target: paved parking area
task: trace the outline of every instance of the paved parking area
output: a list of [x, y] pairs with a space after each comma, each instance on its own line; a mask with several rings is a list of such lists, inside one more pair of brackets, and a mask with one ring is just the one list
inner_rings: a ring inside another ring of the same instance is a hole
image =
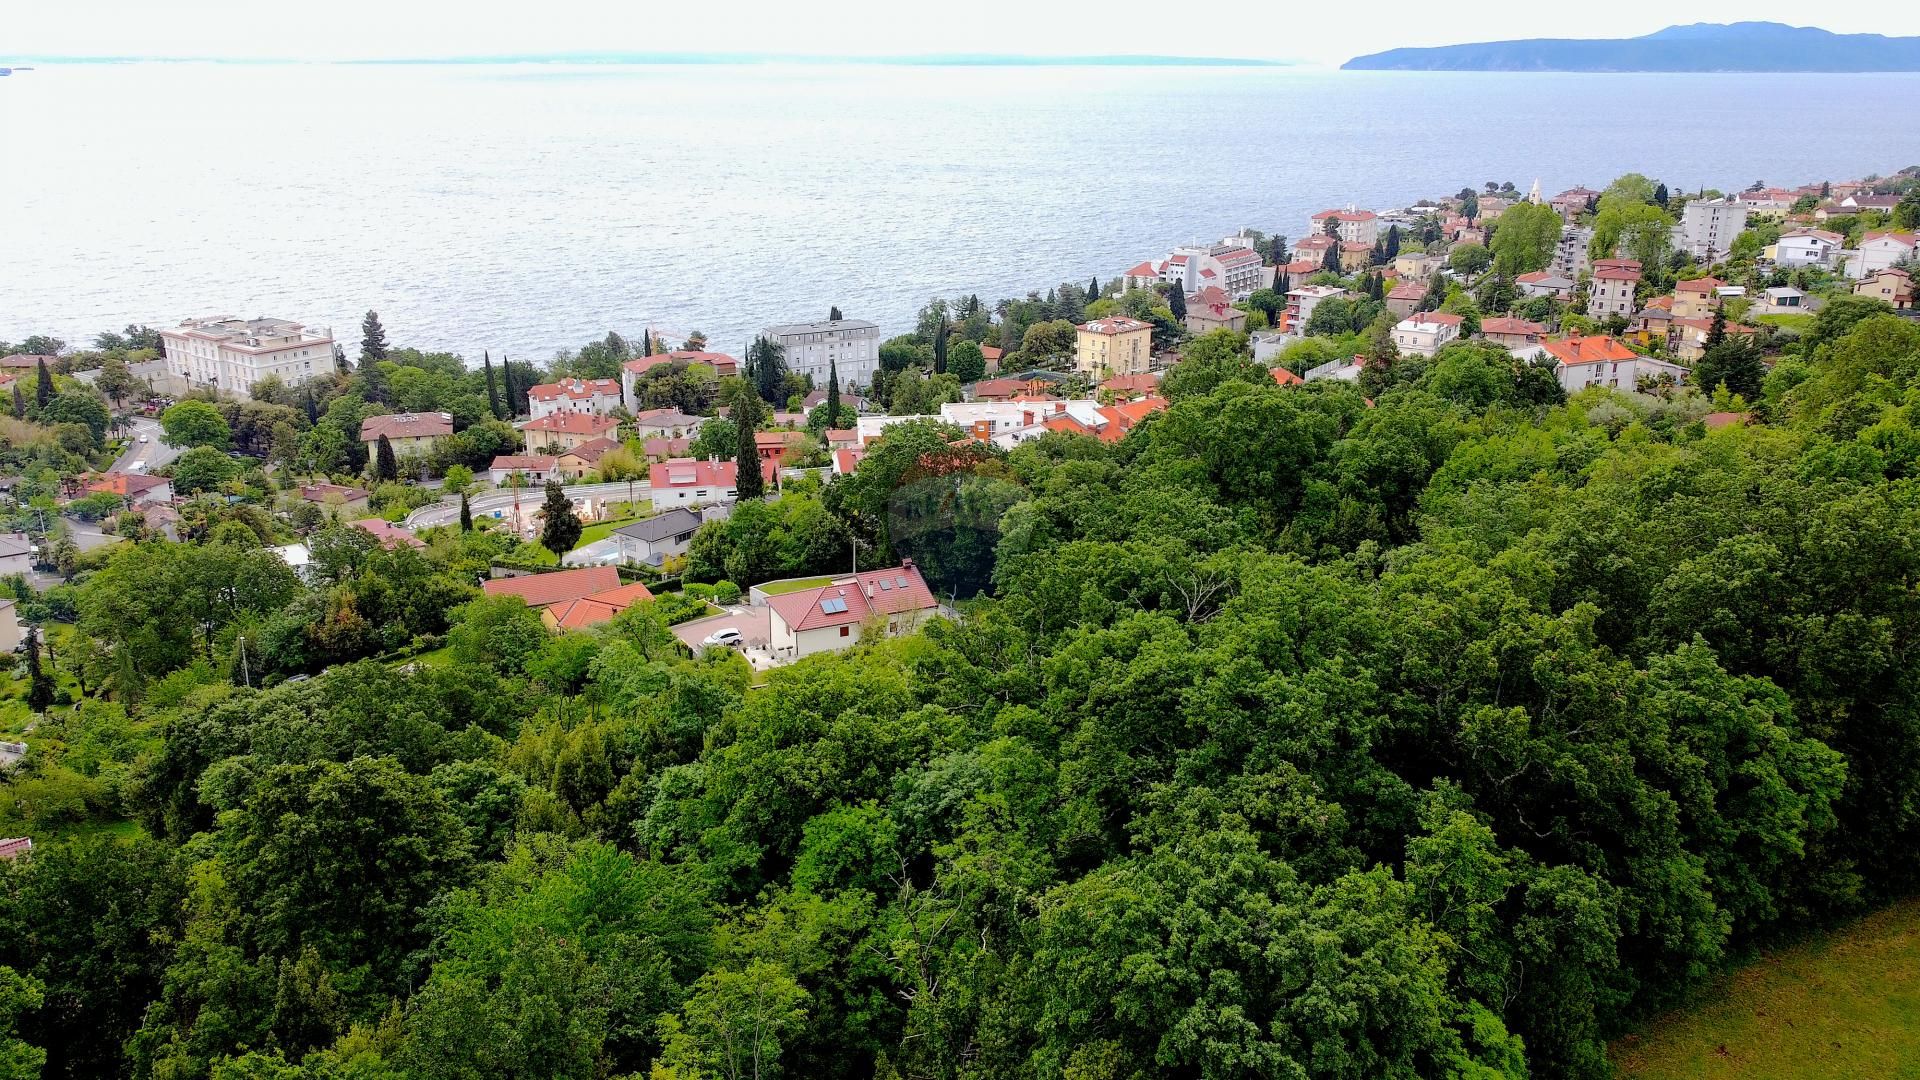
[[732, 628], [742, 635], [744, 646], [741, 651], [756, 670], [764, 670], [775, 665], [765, 649], [770, 636], [770, 609], [766, 607], [742, 605], [730, 608], [722, 614], [678, 624], [671, 629], [689, 649], [697, 653], [704, 647], [704, 639], [718, 630]]

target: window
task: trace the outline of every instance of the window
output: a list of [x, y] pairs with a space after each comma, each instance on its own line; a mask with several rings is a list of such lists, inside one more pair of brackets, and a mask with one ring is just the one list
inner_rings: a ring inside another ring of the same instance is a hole
[[842, 625], [839, 629], [839, 636], [843, 637], [849, 637], [851, 627]]

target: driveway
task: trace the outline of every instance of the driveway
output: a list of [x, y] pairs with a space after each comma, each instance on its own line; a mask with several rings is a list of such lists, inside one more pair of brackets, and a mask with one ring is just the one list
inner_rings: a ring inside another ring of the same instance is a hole
[[[133, 434], [126, 450], [108, 471], [149, 473], [172, 462], [179, 454], [179, 450], [163, 443], [163, 430], [157, 420], [146, 417], [135, 417], [129, 423]], [[147, 442], [139, 441], [144, 434]]]
[[742, 635], [744, 646], [741, 651], [757, 672], [776, 666], [766, 649], [770, 634], [770, 607], [740, 605], [728, 608], [725, 613], [675, 625], [671, 631], [696, 654], [706, 647], [703, 639], [721, 629], [735, 629]]
[[610, 537], [575, 549], [564, 554], [561, 561], [564, 566], [586, 566], [619, 563], [622, 557], [618, 539]]

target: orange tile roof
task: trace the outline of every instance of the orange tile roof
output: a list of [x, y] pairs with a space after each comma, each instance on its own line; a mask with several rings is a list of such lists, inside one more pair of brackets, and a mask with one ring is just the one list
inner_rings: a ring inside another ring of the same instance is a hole
[[518, 596], [531, 607], [543, 607], [621, 588], [618, 571], [611, 566], [592, 566], [546, 573], [531, 574], [522, 576], [489, 579], [482, 584], [483, 591], [490, 596]]
[[1556, 357], [1562, 365], [1639, 359], [1638, 355], [1617, 340], [1603, 335], [1595, 335], [1584, 337], [1574, 337], [1556, 341], [1543, 342], [1542, 346], [1548, 353]]
[[556, 602], [547, 608], [544, 616], [553, 628], [561, 630], [583, 629], [608, 622], [634, 604], [652, 600], [654, 596], [645, 584], [636, 582], [569, 601]]

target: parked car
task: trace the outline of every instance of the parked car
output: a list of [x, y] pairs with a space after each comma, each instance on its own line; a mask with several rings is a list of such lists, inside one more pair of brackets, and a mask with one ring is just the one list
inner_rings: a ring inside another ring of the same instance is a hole
[[731, 647], [739, 647], [743, 641], [742, 633], [734, 628], [724, 628], [715, 631], [704, 639], [704, 644], [710, 646]]

